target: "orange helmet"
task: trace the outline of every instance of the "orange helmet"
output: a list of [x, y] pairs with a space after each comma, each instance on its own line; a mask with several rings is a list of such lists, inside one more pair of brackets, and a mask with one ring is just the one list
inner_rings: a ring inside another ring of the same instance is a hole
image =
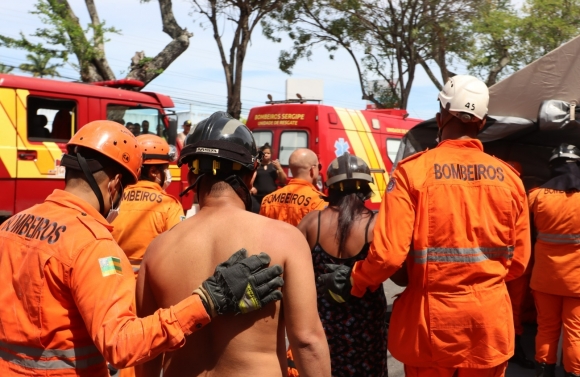
[[143, 155], [143, 164], [164, 164], [175, 161], [176, 151], [174, 147], [172, 148], [165, 140], [158, 136], [151, 134], [137, 135], [137, 140], [140, 145]]
[[76, 147], [78, 146], [93, 150], [113, 160], [130, 173], [133, 183], [137, 183], [142, 163], [142, 152], [134, 135], [128, 129], [116, 122], [105, 120], [99, 120], [88, 123], [79, 130], [70, 140], [67, 145], [68, 153], [73, 153]]

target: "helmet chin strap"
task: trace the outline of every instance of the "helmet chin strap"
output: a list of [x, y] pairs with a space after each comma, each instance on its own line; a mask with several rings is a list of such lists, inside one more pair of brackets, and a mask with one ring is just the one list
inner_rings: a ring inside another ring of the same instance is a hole
[[190, 191], [196, 187], [200, 180], [205, 174], [206, 173], [203, 173], [198, 176], [198, 177], [194, 182], [194, 183], [189, 186], [180, 193], [179, 196], [182, 197]]
[[[246, 185], [240, 177], [234, 174], [230, 176], [223, 180], [230, 185], [239, 196], [241, 194], [246, 197], [244, 198], [240, 196], [245, 205], [246, 211], [251, 211], [252, 203], [250, 191]], [[188, 192], [195, 188], [200, 182], [201, 178], [205, 176], [205, 173], [201, 173], [194, 182], [194, 183], [189, 186], [181, 193], [180, 192], [180, 197], [184, 196]]]
[[83, 172], [92, 190], [96, 196], [98, 200], [99, 204], [99, 213], [105, 218], [107, 214], [104, 213], [104, 199], [100, 189], [92, 173], [91, 172], [87, 162], [85, 158], [79, 153], [76, 154], [79, 166]]
[[223, 180], [228, 183], [234, 190], [240, 196], [240, 190], [245, 197], [246, 198], [240, 197], [243, 201], [245, 205], [247, 211], [251, 211], [252, 207], [252, 202], [251, 195], [250, 191], [246, 185], [240, 177], [234, 174]]

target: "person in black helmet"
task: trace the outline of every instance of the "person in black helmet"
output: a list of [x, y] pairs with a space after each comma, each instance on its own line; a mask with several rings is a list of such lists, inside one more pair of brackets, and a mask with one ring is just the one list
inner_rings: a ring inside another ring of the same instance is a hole
[[[347, 153], [333, 160], [327, 170], [327, 181], [329, 206], [321, 211], [312, 211], [303, 218], [298, 227], [306, 238], [310, 247], [316, 277], [328, 272], [338, 265], [347, 265], [351, 268], [356, 261], [364, 259], [367, 255], [375, 220], [373, 212], [365, 207], [365, 201], [371, 197], [373, 193], [369, 185], [373, 180], [368, 166], [362, 159]], [[318, 287], [318, 309], [329, 344], [333, 376], [387, 376], [387, 353], [386, 302], [383, 286], [376, 290], [368, 293], [361, 299], [352, 300], [343, 305], [336, 305], [328, 300], [322, 287]]]
[[535, 237], [534, 250], [535, 262], [532, 270], [531, 285], [537, 310], [538, 331], [535, 343], [536, 347], [535, 358], [537, 365], [536, 377], [555, 377], [558, 343], [563, 328], [563, 364], [566, 377], [580, 376], [580, 283], [578, 276], [580, 265], [580, 149], [571, 144], [563, 144], [553, 150], [549, 163], [552, 178], [540, 187], [531, 191], [529, 195], [530, 212], [532, 217], [532, 233]]
[[[154, 240], [145, 255], [139, 274], [137, 300], [138, 312], [144, 315], [179, 301], [188, 294], [189, 285], [202, 280], [207, 271], [213, 271], [225, 250], [246, 249], [249, 256], [266, 250], [272, 261], [284, 267], [283, 301], [265, 306], [262, 310], [242, 316], [228, 316], [213, 322], [196, 336], [189, 337], [184, 348], [153, 360], [142, 368], [143, 375], [158, 377], [162, 368], [164, 377], [189, 376], [281, 376], [286, 367], [285, 348], [285, 329], [290, 343], [296, 347], [296, 362], [302, 376], [330, 376], [330, 362], [325, 335], [318, 317], [314, 276], [308, 245], [297, 229], [287, 224], [269, 219], [250, 212], [251, 200], [249, 188], [259, 162], [259, 156], [252, 134], [246, 126], [222, 112], [218, 112], [199, 123], [187, 139], [178, 164], [188, 164], [189, 189], [195, 192], [199, 200], [200, 209], [195, 216], [187, 219]], [[169, 257], [166, 250], [173, 250]], [[190, 267], [194, 260], [195, 268]]]

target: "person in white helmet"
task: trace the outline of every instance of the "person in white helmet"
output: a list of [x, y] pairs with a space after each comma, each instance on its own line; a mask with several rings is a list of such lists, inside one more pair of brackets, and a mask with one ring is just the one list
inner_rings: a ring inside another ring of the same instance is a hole
[[489, 95], [487, 86], [476, 77], [460, 75], [450, 79], [439, 95], [440, 111], [436, 116], [441, 141], [435, 149], [413, 155], [399, 163], [390, 180], [377, 218], [367, 257], [350, 267], [333, 265], [327, 266], [329, 273], [318, 277], [329, 296], [338, 303], [353, 300], [375, 290], [405, 264], [408, 280], [408, 287], [394, 303], [388, 338], [388, 348], [394, 357], [404, 363], [406, 377], [504, 377], [508, 359], [514, 354], [514, 328], [511, 305], [505, 282], [523, 274], [530, 257], [530, 242], [528, 207], [525, 189], [515, 170], [508, 164], [483, 152], [483, 144], [475, 137], [485, 124]]

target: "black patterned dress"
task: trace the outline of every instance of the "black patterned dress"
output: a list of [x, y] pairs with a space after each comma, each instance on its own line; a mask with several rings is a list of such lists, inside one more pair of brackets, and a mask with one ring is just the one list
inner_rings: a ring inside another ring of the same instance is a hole
[[[318, 311], [329, 345], [331, 360], [332, 376], [337, 377], [350, 376], [383, 377], [388, 376], [387, 365], [387, 333], [386, 312], [387, 306], [384, 291], [382, 285], [374, 292], [368, 291], [361, 299], [353, 297], [348, 303], [338, 304], [327, 300], [321, 286], [317, 286]], [[369, 247], [366, 237], [372, 216], [367, 225], [365, 235], [365, 244], [360, 252], [354, 257], [342, 259], [334, 257], [325, 252], [318, 242], [318, 234], [315, 247], [312, 251], [314, 270], [316, 278], [325, 273], [325, 264], [340, 264], [352, 267], [356, 261], [363, 260], [367, 255]], [[318, 233], [320, 232], [320, 212], [319, 214]]]

